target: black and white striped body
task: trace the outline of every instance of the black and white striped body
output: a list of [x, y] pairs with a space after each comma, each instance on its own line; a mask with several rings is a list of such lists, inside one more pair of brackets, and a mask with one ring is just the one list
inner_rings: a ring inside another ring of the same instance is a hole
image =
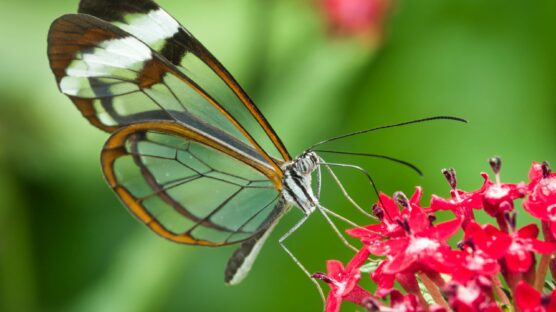
[[283, 186], [282, 195], [288, 204], [296, 206], [302, 210], [304, 214], [309, 215], [314, 211], [318, 203], [318, 199], [314, 195], [311, 185], [312, 180], [311, 175], [318, 166], [318, 157], [313, 151], [308, 151], [301, 155], [292, 162], [284, 166]]

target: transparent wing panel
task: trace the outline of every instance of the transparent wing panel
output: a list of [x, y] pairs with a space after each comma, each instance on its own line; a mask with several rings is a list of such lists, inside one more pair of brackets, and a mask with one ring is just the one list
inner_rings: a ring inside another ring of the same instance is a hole
[[[279, 193], [272, 182], [264, 175], [245, 163], [206, 145], [184, 137], [158, 130], [154, 131], [145, 129], [136, 131], [126, 136], [114, 158], [104, 162], [111, 163], [108, 168], [107, 177], [113, 176], [115, 181], [109, 181], [128, 207], [140, 207], [140, 213], [131, 209], [156, 232], [161, 234], [159, 228], [168, 233], [163, 235], [168, 238], [179, 237], [189, 238], [191, 243], [214, 245], [237, 243], [251, 237], [265, 228], [269, 222], [279, 197]], [[141, 218], [143, 211], [151, 217], [147, 220]], [[104, 153], [109, 153], [116, 148], [105, 149]]]
[[196, 39], [174, 18], [153, 1], [149, 0], [138, 2], [134, 0], [123, 0], [104, 2], [81, 0], [79, 12], [93, 15], [107, 21], [131, 34], [143, 42], [171, 63], [178, 66], [183, 74], [187, 76], [209, 94], [243, 126], [269, 154], [277, 159], [290, 160], [285, 148], [268, 123], [241, 87], [230, 74], [206, 48]]
[[[231, 88], [230, 81], [227, 82], [196, 55], [192, 53], [187, 53], [184, 57], [178, 67], [194, 81], [210, 94], [235, 118], [239, 121], [243, 128], [247, 130], [262, 148], [274, 158], [284, 160], [279, 151], [275, 143], [263, 129], [259, 120], [256, 119], [254, 114], [248, 110], [246, 106], [238, 96]], [[240, 88], [237, 85], [233, 87]]]

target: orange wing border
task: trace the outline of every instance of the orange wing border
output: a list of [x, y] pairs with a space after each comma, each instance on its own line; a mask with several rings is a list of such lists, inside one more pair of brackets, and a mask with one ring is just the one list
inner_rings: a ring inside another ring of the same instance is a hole
[[106, 181], [117, 194], [129, 211], [158, 235], [174, 242], [185, 244], [209, 246], [213, 247], [234, 244], [247, 240], [266, 230], [264, 227], [241, 241], [229, 242], [213, 242], [205, 240], [200, 240], [186, 233], [182, 234], [177, 234], [170, 231], [153, 216], [128, 189], [119, 184], [114, 169], [115, 162], [119, 157], [130, 154], [125, 147], [125, 143], [129, 136], [142, 131], [158, 131], [183, 137], [210, 147], [242, 162], [265, 175], [275, 186], [278, 193], [282, 188], [282, 183], [281, 176], [266, 165], [249, 158], [228, 147], [217, 142], [217, 141], [179, 123], [171, 121], [154, 121], [134, 124], [121, 128], [114, 132], [105, 144], [101, 154], [101, 160], [102, 168]]

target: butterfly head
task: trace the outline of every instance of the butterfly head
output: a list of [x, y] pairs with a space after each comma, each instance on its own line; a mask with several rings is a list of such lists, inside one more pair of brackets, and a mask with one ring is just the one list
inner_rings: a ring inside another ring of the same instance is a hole
[[316, 169], [318, 165], [319, 159], [318, 155], [314, 152], [309, 150], [305, 152], [297, 158], [294, 162], [292, 166], [295, 171], [302, 175], [308, 175], [312, 173]]

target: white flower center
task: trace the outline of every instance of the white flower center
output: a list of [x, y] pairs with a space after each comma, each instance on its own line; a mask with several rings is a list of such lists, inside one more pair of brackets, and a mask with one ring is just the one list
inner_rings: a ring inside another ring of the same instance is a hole
[[540, 185], [541, 183], [541, 188], [543, 195], [548, 196], [556, 192], [556, 177], [552, 177], [545, 179], [541, 180]]
[[389, 233], [390, 231], [390, 233], [395, 231], [399, 226], [397, 223], [385, 222], [386, 228]]
[[471, 304], [477, 299], [480, 294], [480, 290], [476, 287], [459, 287], [457, 291], [457, 298], [466, 303], [470, 305]]
[[334, 283], [338, 288], [336, 292], [341, 295], [343, 295], [343, 293], [345, 290], [346, 284], [348, 283], [344, 282], [340, 282], [334, 281]]
[[509, 248], [509, 252], [515, 254], [513, 255], [517, 255], [518, 259], [522, 260], [522, 261], [526, 259], [528, 254], [528, 251], [531, 250], [532, 246], [528, 243], [520, 239], [515, 239], [512, 243]]
[[555, 204], [547, 207], [548, 216], [550, 220], [551, 221], [556, 222], [556, 204]]
[[472, 255], [467, 256], [467, 258], [468, 266], [467, 264], [468, 269], [473, 270], [481, 270], [485, 264], [486, 262], [486, 260], [482, 255], [476, 254]]
[[499, 199], [505, 197], [509, 193], [509, 189], [505, 187], [497, 185], [493, 185], [493, 186], [489, 188], [486, 194], [488, 198]]
[[436, 250], [440, 245], [438, 241], [423, 237], [413, 237], [410, 242], [406, 252], [409, 253], [417, 254], [428, 250]]

